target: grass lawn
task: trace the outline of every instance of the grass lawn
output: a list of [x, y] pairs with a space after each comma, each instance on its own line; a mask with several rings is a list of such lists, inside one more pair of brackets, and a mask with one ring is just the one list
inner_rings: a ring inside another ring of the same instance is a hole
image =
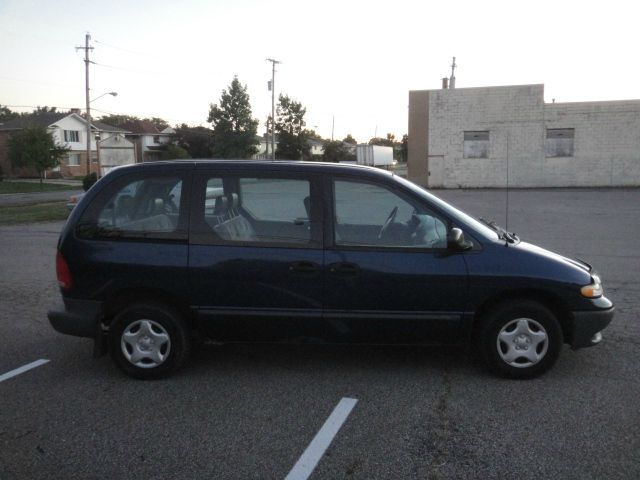
[[39, 183], [13, 181], [9, 182], [5, 181], [0, 181], [0, 194], [7, 193], [28, 193], [44, 191], [59, 191], [81, 189], [81, 187], [77, 187], [66, 185], [43, 183], [41, 188]]
[[0, 225], [9, 225], [29, 223], [65, 220], [68, 216], [69, 212], [66, 207], [66, 202], [52, 202], [52, 203], [17, 206], [0, 207]]

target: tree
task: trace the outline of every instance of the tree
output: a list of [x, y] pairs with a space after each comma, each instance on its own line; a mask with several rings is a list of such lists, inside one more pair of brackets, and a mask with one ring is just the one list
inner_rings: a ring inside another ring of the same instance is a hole
[[385, 138], [375, 137], [369, 140], [369, 145], [389, 146], [393, 147], [396, 143], [395, 141], [395, 137], [396, 136], [391, 133], [387, 133], [387, 137]]
[[324, 148], [323, 157], [323, 161], [330, 162], [339, 162], [347, 160], [350, 160], [352, 156], [346, 144], [342, 141], [337, 140], [335, 141], [325, 141], [323, 146]]
[[166, 150], [162, 152], [161, 157], [162, 160], [166, 160], [187, 159], [192, 158], [188, 151], [183, 148], [179, 146], [173, 144], [169, 144]]
[[257, 135], [258, 120], [252, 118], [251, 105], [246, 85], [242, 86], [236, 75], [232, 81], [228, 90], [223, 90], [219, 105], [211, 103], [208, 120], [213, 126], [213, 144], [212, 153], [214, 158], [231, 158], [242, 159], [249, 158], [258, 152], [257, 146], [259, 142]]
[[112, 114], [110, 115], [105, 115], [100, 118], [100, 122], [110, 125], [118, 127], [126, 123], [130, 123], [142, 120], [138, 117], [129, 115], [121, 114]]
[[2, 123], [17, 117], [20, 115], [16, 112], [14, 112], [7, 107], [5, 106], [1, 106], [0, 104], [0, 123]]
[[142, 118], [135, 116], [123, 114], [111, 114], [100, 117], [100, 121], [109, 125], [120, 127], [123, 125], [138, 122], [149, 122], [153, 124], [159, 131], [161, 131], [168, 127], [169, 123], [163, 119], [158, 117]]
[[157, 117], [153, 117], [149, 118], [144, 118], [143, 121], [148, 121], [152, 123], [160, 132], [170, 126], [168, 122], [161, 118]]
[[351, 134], [348, 134], [343, 140], [343, 142], [355, 145], [357, 144], [357, 142], [355, 138], [353, 138]]
[[[43, 107], [37, 106], [35, 110], [33, 110], [32, 114], [36, 114], [36, 115], [40, 114], [53, 113], [63, 113], [57, 111], [57, 107], [51, 107], [45, 106]], [[30, 114], [25, 114], [28, 115]]]
[[312, 139], [320, 141], [323, 141], [323, 139], [315, 130], [311, 129], [304, 129], [303, 132], [307, 139]]
[[43, 173], [48, 169], [54, 168], [59, 165], [61, 158], [67, 154], [70, 149], [56, 145], [54, 140], [47, 130], [42, 127], [34, 127], [32, 128], [26, 128], [11, 136], [8, 142], [8, 155], [13, 167], [22, 168], [32, 168], [37, 171], [42, 185]]
[[278, 138], [278, 143], [276, 151], [276, 158], [293, 160], [308, 159], [310, 155], [310, 147], [307, 141], [308, 139], [307, 134], [304, 129], [305, 125], [304, 117], [306, 110], [300, 102], [294, 101], [287, 96], [280, 94], [276, 111], [277, 115], [276, 119], [275, 128]]
[[210, 158], [212, 155], [212, 145], [213, 131], [208, 128], [200, 126], [194, 127], [190, 127], [185, 123], [175, 128], [174, 140], [178, 146], [187, 151], [191, 158]]
[[401, 161], [405, 163], [407, 162], [408, 158], [408, 134], [404, 134], [402, 138], [401, 145]]

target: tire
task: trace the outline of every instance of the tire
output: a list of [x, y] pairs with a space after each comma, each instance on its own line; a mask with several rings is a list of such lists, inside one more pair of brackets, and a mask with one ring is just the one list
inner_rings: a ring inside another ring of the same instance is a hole
[[528, 379], [541, 375], [554, 365], [562, 348], [563, 340], [562, 330], [557, 319], [551, 311], [541, 304], [530, 300], [520, 300], [502, 303], [486, 315], [479, 331], [478, 346], [481, 354], [490, 371], [500, 376], [515, 379]]
[[151, 303], [136, 303], [127, 307], [117, 314], [111, 326], [109, 337], [110, 354], [113, 360], [120, 369], [130, 376], [139, 379], [158, 379], [168, 376], [183, 365], [189, 356], [191, 349], [191, 334], [180, 314], [172, 308], [163, 305]]

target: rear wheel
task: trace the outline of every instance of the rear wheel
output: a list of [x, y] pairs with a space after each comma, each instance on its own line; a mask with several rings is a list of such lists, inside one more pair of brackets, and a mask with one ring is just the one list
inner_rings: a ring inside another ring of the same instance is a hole
[[543, 373], [553, 366], [559, 355], [563, 342], [561, 326], [552, 312], [544, 306], [534, 301], [521, 300], [503, 303], [486, 315], [479, 333], [478, 341], [481, 354], [490, 370], [498, 375], [510, 378], [533, 378]]
[[127, 307], [116, 316], [110, 328], [110, 352], [114, 361], [124, 372], [133, 377], [141, 379], [153, 379], [165, 377], [183, 365], [191, 350], [191, 344], [190, 333], [179, 313], [171, 308], [163, 305], [148, 303], [136, 303]]

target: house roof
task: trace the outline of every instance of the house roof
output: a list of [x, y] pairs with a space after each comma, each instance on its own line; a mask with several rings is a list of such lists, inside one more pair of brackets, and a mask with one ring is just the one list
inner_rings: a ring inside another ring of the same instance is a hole
[[[85, 118], [75, 113], [51, 112], [46, 113], [32, 114], [22, 115], [0, 125], [0, 130], [19, 130], [31, 127], [41, 127], [45, 128], [69, 116], [73, 116], [82, 122], [86, 124]], [[124, 129], [100, 122], [92, 121], [92, 126], [95, 130], [111, 132], [125, 132]]]
[[0, 130], [19, 130], [32, 127], [43, 127], [45, 128], [71, 114], [67, 113], [53, 112], [47, 112], [47, 113], [24, 115], [22, 115], [13, 119], [0, 124]]
[[133, 120], [135, 121], [125, 122], [120, 125], [123, 128], [132, 133], [137, 134], [159, 135], [161, 133], [158, 129], [152, 122], [145, 120]]
[[128, 132], [128, 130], [123, 128], [118, 127], [101, 122], [96, 121], [92, 121], [92, 126], [96, 129], [100, 131], [117, 132], [123, 133]]

